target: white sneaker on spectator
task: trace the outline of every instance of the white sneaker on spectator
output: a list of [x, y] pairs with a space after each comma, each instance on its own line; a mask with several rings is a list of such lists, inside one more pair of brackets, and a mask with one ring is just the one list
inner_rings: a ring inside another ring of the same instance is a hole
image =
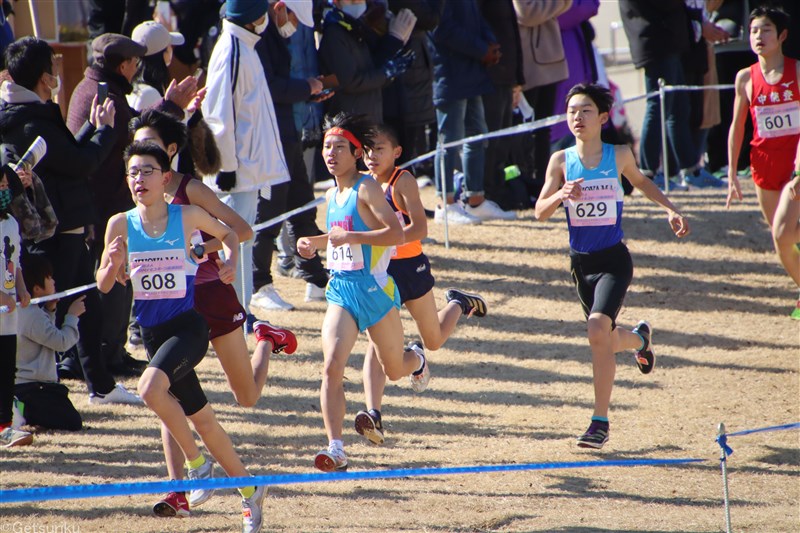
[[143, 405], [144, 403], [140, 396], [127, 390], [122, 384], [117, 383], [113, 389], [108, 393], [104, 395], [93, 393], [89, 395], [89, 404], [95, 405], [114, 404], [126, 404]]
[[[473, 225], [480, 224], [482, 220], [467, 213], [466, 212], [459, 202], [447, 205], [447, 220], [448, 224], [461, 225]], [[445, 211], [443, 207], [437, 206], [435, 210], [434, 219], [435, 223], [444, 223]]]
[[288, 302], [284, 301], [278, 293], [273, 284], [269, 284], [261, 287], [257, 292], [252, 295], [250, 305], [258, 307], [264, 310], [293, 310], [294, 306]]
[[499, 207], [499, 205], [492, 201], [487, 199], [485, 199], [482, 203], [474, 207], [466, 205], [464, 209], [467, 214], [476, 217], [483, 221], [490, 220], [514, 220], [517, 216], [515, 211], [505, 211]]
[[321, 288], [312, 283], [307, 283], [305, 298], [305, 302], [323, 302], [327, 300], [325, 294], [326, 288], [324, 287]]

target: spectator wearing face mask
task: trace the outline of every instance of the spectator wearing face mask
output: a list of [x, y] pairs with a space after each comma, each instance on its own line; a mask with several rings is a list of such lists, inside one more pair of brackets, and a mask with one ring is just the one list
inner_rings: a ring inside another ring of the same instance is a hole
[[[206, 87], [207, 93], [202, 105], [203, 115], [213, 133], [222, 158], [221, 171], [215, 176], [203, 176], [204, 183], [210, 187], [251, 226], [255, 224], [259, 196], [270, 200], [273, 188], [289, 182], [290, 176], [280, 139], [273, 100], [260, 59], [255, 47], [267, 27], [267, 2], [240, 0], [228, 1], [220, 35], [209, 62]], [[244, 308], [248, 310], [253, 290], [253, 242], [245, 241], [240, 259], [244, 272], [238, 271], [234, 286]]]
[[364, 15], [368, 12], [366, 0], [332, 0], [332, 8], [325, 17], [319, 51], [320, 73], [337, 77], [336, 94], [328, 101], [327, 112], [332, 115], [342, 111], [354, 114], [364, 114], [377, 124], [383, 121], [383, 106], [382, 89], [408, 69], [413, 61], [413, 54], [397, 55], [410, 36], [417, 18], [410, 11], [404, 10], [389, 21], [386, 33], [380, 36], [374, 28], [366, 24]]

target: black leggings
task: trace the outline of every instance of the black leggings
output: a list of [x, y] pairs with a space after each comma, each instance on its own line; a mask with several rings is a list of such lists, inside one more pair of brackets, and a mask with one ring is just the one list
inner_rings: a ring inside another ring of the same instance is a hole
[[208, 403], [194, 369], [205, 356], [208, 346], [208, 327], [202, 316], [194, 310], [189, 310], [161, 324], [151, 327], [142, 327], [142, 339], [150, 362], [149, 366], [160, 369], [165, 372], [170, 382], [170, 392], [180, 403], [187, 417], [196, 413]]
[[570, 254], [572, 275], [585, 317], [593, 313], [600, 313], [610, 317], [612, 321], [612, 331], [616, 326], [616, 318], [622, 306], [628, 288], [632, 280], [633, 270], [633, 264], [629, 251], [624, 243], [620, 242], [606, 249], [586, 254], [573, 252]]
[[0, 335], [0, 426], [10, 424], [12, 420], [12, 410], [14, 394], [14, 387], [16, 368], [16, 335]]

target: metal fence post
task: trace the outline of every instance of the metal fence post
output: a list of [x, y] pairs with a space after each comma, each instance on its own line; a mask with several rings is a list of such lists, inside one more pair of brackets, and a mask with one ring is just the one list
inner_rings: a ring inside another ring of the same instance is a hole
[[[724, 446], [722, 445], [720, 455], [720, 463], [723, 481], [724, 501], [726, 528], [726, 533], [732, 533], [731, 525], [730, 508], [729, 491], [727, 471], [727, 454]], [[719, 423], [717, 435], [718, 438], [726, 434], [726, 429], [724, 423]]]
[[668, 163], [668, 147], [666, 126], [665, 105], [666, 90], [665, 89], [666, 83], [663, 78], [659, 78], [658, 82], [659, 88], [660, 120], [662, 144], [662, 167], [664, 175], [664, 190], [665, 194], [669, 194], [669, 179], [670, 177]]
[[444, 143], [442, 134], [440, 133], [438, 137], [437, 146], [437, 154], [439, 158], [440, 183], [441, 189], [443, 212], [444, 230], [445, 248], [450, 249], [449, 243], [448, 210], [446, 187], [447, 180], [453, 178], [446, 176], [446, 167], [446, 151], [444, 148]]

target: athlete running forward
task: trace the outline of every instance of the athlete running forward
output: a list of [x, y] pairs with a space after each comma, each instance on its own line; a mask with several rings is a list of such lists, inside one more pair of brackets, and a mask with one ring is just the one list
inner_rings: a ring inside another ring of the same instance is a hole
[[594, 394], [594, 411], [588, 430], [576, 440], [579, 447], [602, 448], [609, 438], [608, 413], [616, 367], [615, 353], [633, 349], [638, 367], [643, 374], [651, 373], [655, 364], [655, 355], [652, 345], [652, 328], [648, 322], [642, 321], [631, 331], [617, 327], [616, 319], [633, 276], [633, 264], [627, 248], [623, 242], [622, 217], [624, 192], [619, 177], [623, 175], [650, 200], [666, 209], [671, 230], [680, 238], [689, 234], [688, 222], [653, 182], [641, 173], [629, 147], [604, 144], [600, 137], [602, 127], [608, 120], [613, 98], [607, 88], [593, 84], [578, 84], [570, 90], [566, 98], [568, 126], [576, 139], [576, 146], [555, 153], [551, 156], [543, 189], [535, 208], [535, 215], [538, 220], [547, 220], [563, 203], [566, 208], [570, 247], [571, 272], [587, 322], [587, 332], [592, 355]]
[[[142, 339], [150, 362], [138, 382], [139, 394], [150, 409], [154, 411], [176, 441], [192, 469], [205, 462], [188, 422], [192, 424], [210, 453], [230, 477], [245, 477], [249, 474], [234, 449], [230, 438], [218, 422], [194, 371], [195, 366], [204, 358], [208, 345], [208, 327], [204, 319], [194, 308], [194, 279], [197, 267], [189, 251], [192, 231], [200, 230], [220, 240], [227, 260], [218, 262], [221, 278], [233, 276], [238, 258], [238, 240], [234, 232], [199, 207], [167, 204], [164, 197], [165, 187], [170, 178], [169, 157], [158, 145], [148, 142], [134, 142], [125, 151], [129, 189], [137, 205], [128, 212], [115, 215], [110, 219], [105, 237], [105, 247], [96, 276], [99, 290], [107, 294], [115, 283], [128, 282], [127, 266], [134, 293], [134, 313], [142, 329]], [[250, 533], [261, 531], [262, 507], [267, 487], [241, 487], [243, 532]], [[189, 514], [187, 507], [178, 509], [177, 515]]]
[[336, 186], [327, 192], [327, 234], [315, 237], [305, 237], [298, 240], [298, 252], [304, 257], [311, 257], [318, 248], [327, 247], [326, 257], [332, 276], [326, 289], [327, 309], [322, 328], [324, 367], [321, 389], [321, 405], [329, 446], [315, 456], [315, 466], [326, 473], [347, 469], [348, 463], [343, 444], [342, 435], [346, 406], [343, 386], [344, 370], [359, 332], [366, 331], [386, 376], [393, 381], [410, 375], [415, 391], [425, 390], [430, 375], [423, 351], [419, 347], [409, 350], [404, 348], [403, 329], [398, 310], [400, 305], [398, 290], [387, 268], [394, 246], [403, 242], [402, 227], [386, 201], [382, 189], [370, 176], [359, 173], [356, 165], [364, 149], [372, 146], [373, 126], [362, 114], [357, 116], [342, 113], [326, 118], [324, 126], [323, 158], [329, 171], [336, 178]]
[[[448, 289], [445, 294], [447, 303], [442, 309], [437, 310], [433, 289], [435, 282], [427, 256], [423, 253], [421, 240], [427, 236], [427, 222], [416, 179], [408, 171], [397, 168], [394, 161], [403, 153], [396, 134], [389, 126], [381, 125], [375, 127], [376, 133], [372, 148], [366, 150], [363, 159], [370, 173], [383, 188], [386, 199], [403, 227], [404, 244], [397, 246], [388, 267], [388, 271], [398, 288], [401, 304], [407, 308], [416, 324], [426, 350], [438, 350], [452, 334], [461, 316], [484, 317], [488, 306], [481, 296], [456, 289]], [[386, 377], [376, 356], [374, 346], [370, 343], [364, 360], [363, 377], [367, 408], [358, 412], [355, 419], [355, 430], [374, 444], [382, 444], [385, 438], [381, 412]], [[416, 342], [409, 345], [409, 349], [421, 349], [422, 345]], [[412, 388], [416, 388], [416, 381], [412, 377]]]

